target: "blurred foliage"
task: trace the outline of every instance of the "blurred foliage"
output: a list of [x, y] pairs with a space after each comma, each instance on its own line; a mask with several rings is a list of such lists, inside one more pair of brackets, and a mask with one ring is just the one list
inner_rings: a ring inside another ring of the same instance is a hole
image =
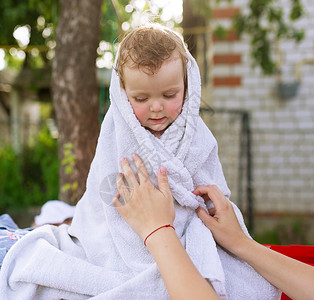
[[220, 39], [221, 39], [225, 38], [228, 34], [228, 30], [225, 28], [227, 27], [225, 27], [220, 24], [218, 24], [214, 29], [214, 35], [218, 37]]
[[[68, 143], [64, 144], [64, 157], [61, 163], [64, 167], [64, 168], [66, 175], [70, 178], [72, 173], [73, 173], [75, 165], [75, 157], [73, 151], [73, 147], [74, 147], [72, 143]], [[69, 181], [62, 186], [62, 190], [70, 192], [70, 199], [71, 203], [75, 203], [78, 197], [77, 194], [78, 182], [76, 181]]]
[[[303, 15], [304, 11], [301, 0], [290, 0], [290, 6], [287, 10], [283, 6], [282, 1], [278, 0], [249, 0], [247, 8], [241, 11], [238, 15], [234, 17], [232, 28], [228, 28], [218, 23], [213, 29], [215, 35], [219, 38], [225, 38], [230, 29], [234, 29], [240, 38], [243, 34], [249, 35], [250, 43], [250, 49], [253, 67], [260, 66], [264, 74], [271, 75], [276, 72], [276, 65], [272, 53], [273, 47], [276, 41], [287, 39], [299, 42], [304, 38], [304, 30], [295, 28], [294, 22], [300, 19]], [[192, 3], [193, 14], [202, 16], [210, 21], [212, 14], [212, 9], [215, 5], [223, 2], [232, 5], [233, 0], [184, 0]]]
[[[59, 1], [49, 0], [45, 1], [35, 0], [22, 1], [14, 0], [0, 0], [0, 17], [1, 21], [0, 26], [0, 45], [4, 47], [6, 53], [5, 58], [8, 67], [19, 70], [26, 66], [32, 68], [40, 68], [50, 63], [53, 56], [53, 49], [55, 46], [55, 29], [58, 17]], [[15, 30], [20, 27], [27, 28], [29, 33], [29, 42], [25, 41], [21, 44], [13, 35]], [[31, 45], [31, 49], [26, 49], [27, 45]], [[10, 48], [5, 46], [11, 46]]]
[[[110, 44], [110, 48], [104, 51], [99, 50], [99, 55], [103, 55], [107, 51], [111, 52], [114, 58], [117, 50], [116, 46], [131, 29], [141, 24], [141, 21], [146, 20], [163, 24], [168, 23], [161, 20], [161, 16], [163, 9], [157, 6], [153, 1], [149, 0], [145, 1], [145, 5], [140, 8], [135, 5], [136, 0], [113, 0], [109, 1], [104, 1], [102, 8], [102, 16], [101, 31], [102, 33], [101, 40], [108, 42]], [[175, 20], [172, 20], [174, 26], [178, 25]], [[124, 29], [122, 25], [126, 25]]]
[[233, 0], [184, 0], [182, 1], [187, 1], [191, 3], [190, 7], [192, 8], [192, 13], [195, 15], [199, 15], [204, 17], [207, 19], [211, 19], [212, 17], [212, 7], [220, 3], [226, 3], [231, 4]]
[[255, 234], [254, 239], [262, 244], [285, 245], [309, 245], [314, 242], [312, 238], [312, 242], [308, 236], [308, 227], [309, 225], [306, 219], [294, 218], [288, 218], [280, 221], [274, 228], [266, 230], [257, 234]]
[[[25, 61], [29, 67], [34, 68], [43, 67], [48, 61], [46, 55], [47, 52], [55, 47], [55, 31], [58, 19], [59, 5], [59, 1], [49, 0], [45, 1], [35, 0], [22, 1], [14, 0], [0, 0], [0, 45], [5, 46], [7, 45], [19, 47], [18, 41], [14, 38], [13, 33], [18, 27], [25, 26], [29, 29], [30, 35], [30, 40], [28, 45], [35, 46], [41, 46], [48, 47], [40, 50], [41, 53], [35, 53], [39, 51], [26, 51], [26, 60], [18, 59], [16, 55], [12, 55], [12, 52], [6, 50], [6, 61], [8, 66], [13, 68], [20, 69], [23, 65]], [[130, 1], [128, 0], [114, 0], [110, 1], [103, 1], [102, 10], [103, 16], [101, 26], [102, 31], [100, 40], [104, 40], [113, 45], [117, 41], [117, 37], [121, 34], [121, 27], [122, 23], [130, 19], [131, 13], [127, 13], [124, 8]], [[112, 46], [109, 50], [114, 52]], [[22, 50], [27, 47], [22, 45]]]
[[43, 127], [38, 136], [35, 143], [30, 146], [25, 146], [23, 150], [20, 154], [15, 154], [11, 146], [6, 146], [0, 150], [0, 214], [8, 210], [20, 209], [32, 206], [42, 206], [47, 200], [58, 199], [58, 171], [59, 167], [57, 145], [57, 141], [52, 138], [47, 127]]
[[13, 33], [17, 26], [21, 26], [28, 25], [31, 32], [30, 45], [45, 45], [45, 38], [43, 38], [42, 31], [44, 28], [39, 25], [37, 20], [39, 16], [43, 16], [45, 18], [46, 24], [52, 24], [49, 26], [55, 27], [57, 21], [58, 11], [58, 1], [50, 0], [40, 1], [42, 0], [30, 0], [26, 1], [12, 0], [0, 0], [0, 17], [1, 21], [0, 26], [0, 45], [14, 45], [18, 46], [17, 42], [13, 36]]
[[104, 1], [102, 7], [102, 16], [103, 14], [101, 26], [102, 35], [101, 39], [113, 44], [118, 40], [119, 35], [121, 35], [121, 29], [122, 23], [130, 19], [132, 13], [127, 13], [124, 7], [129, 4], [130, 0], [113, 0], [109, 1]]
[[300, 42], [304, 37], [304, 30], [295, 28], [293, 23], [303, 16], [303, 7], [300, 0], [290, 0], [290, 6], [289, 15], [285, 16], [282, 4], [277, 0], [267, 0], [263, 1], [257, 0], [249, 0], [248, 13], [241, 13], [235, 17], [233, 24], [239, 36], [243, 34], [248, 34], [250, 38], [251, 50], [251, 56], [253, 60], [253, 66], [259, 65], [262, 69], [264, 73], [270, 75], [276, 73], [276, 64], [271, 54], [271, 50], [275, 42], [284, 39], [288, 39]]
[[[289, 39], [299, 42], [304, 38], [304, 31], [293, 26], [294, 22], [300, 19], [303, 15], [304, 11], [300, 0], [290, 0], [290, 6], [286, 16], [280, 0], [249, 0], [247, 9], [242, 12], [234, 18], [233, 27], [239, 36], [247, 34], [250, 39], [253, 66], [260, 66], [264, 73], [270, 75], [276, 73], [276, 65], [272, 56], [272, 49], [275, 42], [281, 39]], [[58, 17], [58, 5], [59, 1], [49, 0], [45, 1], [35, 0], [22, 1], [14, 0], [2, 0], [0, 3], [0, 44], [5, 45], [19, 45], [13, 36], [14, 30], [19, 26], [27, 25], [31, 31], [30, 41], [30, 45], [49, 45], [49, 41], [55, 41], [55, 29]], [[106, 51], [102, 51], [98, 54], [102, 56], [107, 50], [115, 55], [115, 48], [112, 46], [122, 38], [123, 32], [121, 28], [124, 22], [131, 23], [133, 15], [152, 10], [153, 5], [152, 1], [146, 1], [142, 12], [139, 12], [134, 5], [134, 0], [112, 0], [103, 2], [102, 11], [103, 15], [101, 27], [102, 31], [100, 39], [107, 42], [111, 45]], [[211, 19], [212, 7], [218, 3], [226, 2], [232, 4], [233, 0], [186, 0], [191, 2], [192, 13], [204, 16], [209, 20]], [[222, 38], [227, 35], [228, 30], [218, 23], [214, 31], [218, 37]], [[161, 22], [160, 18], [161, 8], [155, 15], [154, 22]], [[49, 28], [51, 32], [50, 36], [43, 37], [43, 32], [45, 28]], [[8, 65], [15, 65], [19, 66], [16, 61], [7, 59]], [[40, 25], [38, 21], [38, 17], [43, 17], [45, 21], [45, 25]], [[42, 62], [36, 62], [36, 58], [34, 58], [33, 66], [42, 65]], [[127, 12], [125, 8], [128, 4], [134, 7]]]

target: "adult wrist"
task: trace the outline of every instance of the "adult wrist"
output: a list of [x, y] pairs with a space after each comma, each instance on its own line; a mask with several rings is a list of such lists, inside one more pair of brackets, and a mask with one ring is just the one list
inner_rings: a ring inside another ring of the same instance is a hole
[[175, 230], [176, 229], [172, 226], [174, 225], [169, 224], [165, 224], [165, 225], [160, 226], [153, 230], [148, 234], [147, 235], [144, 239], [144, 244], [146, 247], [146, 243], [149, 238], [158, 231], [161, 230], [170, 228], [171, 229]]
[[257, 244], [257, 242], [247, 236], [243, 236], [238, 242], [236, 246], [231, 249], [227, 249], [231, 252], [237, 256], [242, 259], [245, 257], [247, 252], [251, 251], [251, 247], [254, 247], [254, 244]]
[[170, 227], [166, 227], [157, 231], [149, 237], [146, 241], [146, 246], [149, 250], [151, 253], [151, 250], [159, 249], [165, 247], [167, 247], [168, 244], [173, 241], [174, 238], [178, 238], [175, 231]]

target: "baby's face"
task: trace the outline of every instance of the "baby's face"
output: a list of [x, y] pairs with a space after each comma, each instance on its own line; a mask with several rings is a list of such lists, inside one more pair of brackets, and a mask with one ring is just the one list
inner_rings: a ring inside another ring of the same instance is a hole
[[130, 103], [137, 118], [142, 125], [157, 137], [159, 138], [166, 129], [178, 116], [181, 112], [183, 103], [184, 91], [184, 81], [182, 61], [177, 55], [164, 62], [158, 72], [152, 75], [148, 75], [143, 71], [136, 68], [131, 68], [125, 67], [124, 74], [124, 80], [125, 90]]

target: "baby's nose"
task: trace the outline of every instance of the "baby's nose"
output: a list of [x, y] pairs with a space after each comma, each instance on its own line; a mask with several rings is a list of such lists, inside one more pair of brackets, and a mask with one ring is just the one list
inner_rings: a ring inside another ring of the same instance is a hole
[[150, 107], [150, 111], [154, 112], [158, 112], [163, 110], [163, 106], [161, 102], [157, 100], [153, 101]]

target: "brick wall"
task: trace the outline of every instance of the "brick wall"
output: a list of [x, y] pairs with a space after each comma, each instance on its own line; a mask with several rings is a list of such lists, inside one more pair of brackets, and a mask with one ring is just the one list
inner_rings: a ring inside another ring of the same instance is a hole
[[[259, 68], [252, 69], [249, 54], [249, 42], [247, 36], [238, 41], [231, 33], [227, 39], [220, 40], [214, 37], [212, 41], [211, 58], [210, 85], [204, 86], [205, 91], [203, 100], [215, 108], [224, 109], [238, 109], [250, 112], [251, 117], [252, 145], [253, 198], [256, 212], [265, 213], [269, 212], [310, 214], [314, 215], [314, 64], [304, 64], [301, 68], [301, 84], [297, 94], [293, 99], [287, 100], [280, 99], [276, 91], [276, 76], [265, 77]], [[288, 41], [281, 41], [280, 45], [282, 60], [282, 78], [284, 82], [291, 82], [295, 80], [295, 66], [303, 59], [314, 59], [314, 2], [310, 0], [302, 0], [303, 4], [306, 9], [306, 16], [296, 25], [306, 29], [306, 39], [299, 44]], [[217, 115], [207, 122], [215, 134], [220, 146], [219, 152], [228, 182], [233, 193], [233, 200], [237, 201], [237, 182], [238, 170], [234, 170], [237, 164], [238, 152], [234, 150], [234, 144], [235, 128], [230, 121], [226, 122]], [[234, 0], [232, 8], [225, 4], [213, 11], [214, 23], [230, 24], [231, 17], [238, 11], [245, 8], [247, 1], [243, 0]]]

